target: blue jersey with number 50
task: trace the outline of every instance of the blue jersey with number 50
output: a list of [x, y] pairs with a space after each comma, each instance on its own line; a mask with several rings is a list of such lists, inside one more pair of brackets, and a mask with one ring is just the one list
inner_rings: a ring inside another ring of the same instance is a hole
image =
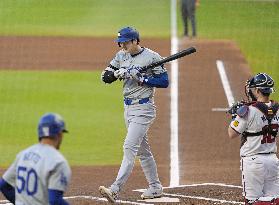
[[71, 171], [67, 161], [60, 152], [53, 147], [48, 145], [42, 144], [36, 144], [24, 150], [17, 155], [16, 159], [3, 176], [3, 179], [11, 185], [15, 187], [16, 197], [16, 205], [45, 205], [49, 203], [48, 194], [48, 189], [58, 190], [65, 192], [69, 183], [71, 175]]

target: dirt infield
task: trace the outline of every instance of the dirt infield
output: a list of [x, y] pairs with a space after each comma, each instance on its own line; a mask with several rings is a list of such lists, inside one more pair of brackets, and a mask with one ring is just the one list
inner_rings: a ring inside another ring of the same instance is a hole
[[[179, 60], [179, 143], [180, 187], [172, 188], [166, 188], [164, 192], [166, 197], [176, 197], [180, 199], [180, 204], [202, 205], [213, 204], [230, 204], [241, 201], [241, 182], [239, 166], [239, 140], [230, 141], [227, 136], [227, 126], [230, 120], [224, 111], [212, 111], [212, 108], [226, 108], [228, 104], [216, 66], [216, 60], [223, 60], [228, 77], [235, 99], [242, 99], [243, 84], [250, 74], [247, 64], [237, 45], [230, 41], [214, 41], [181, 39], [179, 45], [180, 49], [192, 46], [197, 47], [197, 53]], [[104, 69], [118, 48], [110, 38], [71, 38], [55, 37], [51, 38], [43, 37], [0, 37], [0, 69], [21, 69], [52, 70], [56, 69], [71, 70], [83, 70]], [[157, 119], [151, 128], [149, 136], [151, 147], [158, 165], [158, 170], [163, 186], [168, 187], [170, 179], [170, 89], [164, 90], [157, 89], [156, 96], [157, 112]], [[105, 204], [98, 191], [98, 186], [111, 184], [116, 176], [119, 166], [112, 166], [92, 167], [73, 167], [73, 178], [69, 190], [66, 194], [72, 204], [80, 205], [91, 204]], [[132, 190], [146, 188], [146, 181], [139, 165], [137, 163], [121, 195], [121, 200], [128, 204], [138, 204], [145, 203], [137, 201], [141, 193]], [[170, 40], [152, 39], [142, 39], [142, 45], [157, 51], [163, 56], [168, 56], [170, 49]], [[153, 203], [157, 204], [179, 204], [177, 203]], [[0, 196], [0, 205], [2, 203], [3, 196]], [[165, 66], [170, 70], [169, 65]]]

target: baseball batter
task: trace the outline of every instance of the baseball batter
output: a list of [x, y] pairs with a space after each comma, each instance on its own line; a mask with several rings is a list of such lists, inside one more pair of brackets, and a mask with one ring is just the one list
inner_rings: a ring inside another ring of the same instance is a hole
[[111, 61], [109, 65], [102, 73], [102, 80], [106, 83], [112, 83], [118, 79], [123, 81], [124, 111], [124, 115], [127, 133], [123, 147], [124, 156], [115, 182], [108, 188], [100, 185], [99, 192], [112, 203], [117, 199], [122, 188], [132, 171], [136, 156], [139, 156], [140, 162], [149, 186], [147, 190], [141, 195], [142, 199], [161, 197], [162, 195], [162, 186], [158, 177], [156, 164], [149, 146], [147, 132], [156, 115], [156, 109], [154, 103], [154, 88], [165, 88], [169, 85], [167, 70], [162, 66], [157, 67], [148, 70], [144, 73], [142, 73], [141, 68], [162, 59], [159, 54], [149, 49], [139, 45], [140, 40], [138, 31], [131, 27], [124, 27], [118, 33], [118, 37], [116, 41], [121, 49]]
[[39, 143], [32, 146], [24, 150], [17, 155], [16, 159], [6, 172], [4, 174], [0, 182], [0, 189], [1, 191], [9, 201], [17, 205], [48, 205], [46, 204], [55, 205], [69, 205], [63, 198], [63, 193], [65, 192], [70, 180], [71, 175], [71, 171], [67, 161], [58, 150], [62, 141], [64, 132], [67, 132], [64, 121], [60, 115], [52, 113], [45, 114], [40, 120], [38, 127]]
[[269, 95], [273, 92], [274, 81], [270, 76], [264, 73], [259, 73], [246, 82], [246, 93], [250, 102], [243, 105], [235, 112], [236, 116], [229, 125], [228, 132], [230, 138], [235, 138], [241, 135], [241, 150], [240, 148], [243, 193], [246, 205], [272, 205], [279, 204], [279, 161], [276, 155], [277, 151], [276, 141], [276, 137], [278, 137], [279, 121], [279, 104], [276, 102], [269, 99]]

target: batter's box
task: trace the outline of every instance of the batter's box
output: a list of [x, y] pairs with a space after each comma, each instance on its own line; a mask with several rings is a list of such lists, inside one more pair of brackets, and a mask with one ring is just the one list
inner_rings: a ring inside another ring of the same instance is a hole
[[[243, 204], [242, 192], [242, 188], [239, 186], [229, 185], [217, 183], [206, 183], [202, 184], [183, 185], [176, 187], [164, 187], [164, 197], [170, 197], [179, 198], [181, 204], [199, 205], [226, 204], [239, 204], [239, 205]], [[142, 192], [144, 190], [134, 190]]]

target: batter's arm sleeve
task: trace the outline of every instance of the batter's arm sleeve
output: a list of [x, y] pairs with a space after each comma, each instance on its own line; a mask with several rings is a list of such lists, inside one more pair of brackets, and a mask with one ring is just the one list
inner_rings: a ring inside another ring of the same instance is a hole
[[3, 179], [0, 179], [0, 190], [6, 198], [8, 200], [12, 203], [14, 204], [15, 202], [15, 188], [8, 183]]
[[48, 189], [49, 203], [51, 205], [69, 205], [69, 203], [63, 199], [63, 195], [64, 193], [63, 191]]
[[165, 72], [160, 74], [155, 74], [149, 77], [147, 77], [143, 80], [143, 84], [147, 85], [151, 87], [162, 88], [167, 88], [169, 84], [168, 74], [169, 73]]

